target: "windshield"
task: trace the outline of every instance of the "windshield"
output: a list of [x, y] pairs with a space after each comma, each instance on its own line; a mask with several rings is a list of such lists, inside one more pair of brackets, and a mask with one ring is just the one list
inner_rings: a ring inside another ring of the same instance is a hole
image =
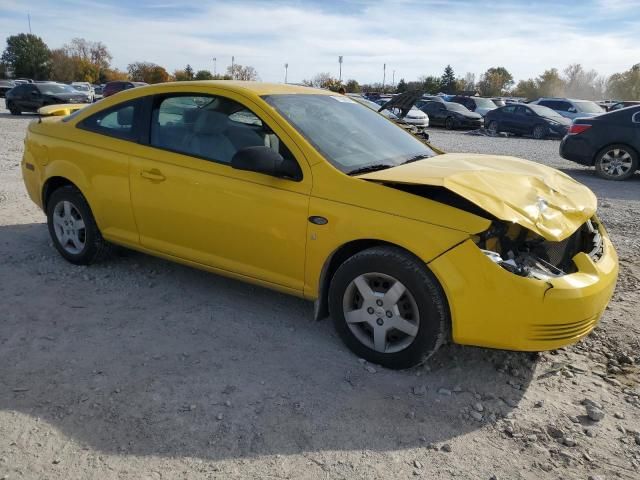
[[89, 87], [85, 85], [73, 85], [71, 86], [77, 90], [84, 91], [89, 91]]
[[494, 109], [496, 108], [496, 104], [491, 100], [486, 98], [482, 98], [476, 97], [474, 99], [476, 103], [477, 107]]
[[333, 166], [346, 173], [372, 166], [382, 166], [391, 167], [399, 165], [411, 159], [434, 156], [435, 152], [419, 140], [368, 108], [345, 96], [335, 95], [284, 94], [267, 96], [263, 98], [291, 123]]
[[394, 120], [398, 118], [394, 113], [389, 111], [385, 109], [386, 110], [379, 111], [380, 107], [377, 103], [373, 102], [362, 97], [349, 97], [361, 104], [373, 110], [390, 119]]
[[603, 113], [605, 110], [594, 102], [588, 101], [574, 101], [573, 103], [579, 112], [586, 113]]
[[540, 116], [548, 118], [558, 118], [565, 119], [555, 111], [547, 107], [541, 105], [533, 104], [526, 105], [533, 111]]
[[40, 92], [44, 94], [50, 95], [64, 93], [77, 93], [77, 90], [68, 85], [52, 83], [44, 83], [42, 84], [37, 84], [37, 87]]
[[462, 113], [471, 113], [471, 111], [464, 106], [460, 104], [453, 102], [445, 102], [446, 108], [451, 111], [454, 111]]

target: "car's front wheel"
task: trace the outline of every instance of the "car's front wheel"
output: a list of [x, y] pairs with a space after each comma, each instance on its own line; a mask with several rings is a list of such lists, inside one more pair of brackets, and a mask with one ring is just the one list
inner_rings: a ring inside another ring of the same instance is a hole
[[21, 114], [21, 110], [12, 103], [9, 103], [7, 106], [8, 109], [12, 115], [19, 115]]
[[451, 117], [447, 117], [445, 121], [445, 125], [446, 129], [453, 130], [455, 127], [455, 122], [454, 118], [450, 116]]
[[401, 249], [393, 247], [374, 247], [355, 254], [338, 268], [332, 279], [329, 291], [329, 306], [336, 330], [346, 345], [357, 355], [373, 363], [395, 369], [407, 368], [424, 362], [442, 345], [448, 334], [450, 321], [448, 305], [442, 288], [432, 273], [416, 258]]
[[489, 122], [487, 129], [494, 135], [499, 133], [499, 126], [497, 121], [493, 120]]
[[53, 191], [47, 203], [47, 220], [49, 232], [54, 245], [60, 254], [69, 262], [80, 265], [87, 265], [96, 261], [107, 249], [107, 245], [98, 228], [86, 199], [78, 189], [72, 186], [65, 186]]
[[612, 145], [603, 149], [596, 155], [595, 162], [596, 173], [601, 177], [610, 180], [624, 180], [630, 178], [639, 167], [638, 155], [634, 150], [624, 145]]
[[536, 125], [533, 130], [532, 134], [535, 139], [545, 139], [548, 134], [549, 130], [547, 126], [543, 125]]

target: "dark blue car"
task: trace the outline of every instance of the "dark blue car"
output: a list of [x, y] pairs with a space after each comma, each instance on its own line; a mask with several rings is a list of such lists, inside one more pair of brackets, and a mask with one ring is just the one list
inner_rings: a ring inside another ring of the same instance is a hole
[[552, 110], [544, 106], [528, 104], [512, 104], [489, 111], [485, 116], [484, 123], [486, 128], [494, 133], [505, 132], [520, 135], [530, 135], [537, 139], [543, 139], [551, 136], [562, 137], [566, 134], [571, 124], [571, 121]]

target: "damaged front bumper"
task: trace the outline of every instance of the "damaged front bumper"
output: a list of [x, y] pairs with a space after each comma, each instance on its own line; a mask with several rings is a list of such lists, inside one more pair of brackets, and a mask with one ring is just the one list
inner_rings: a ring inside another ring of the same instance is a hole
[[533, 254], [534, 259], [497, 248], [478, 239], [470, 239], [431, 262], [428, 266], [440, 280], [447, 295], [451, 311], [453, 340], [457, 343], [512, 350], [535, 351], [554, 349], [573, 343], [590, 333], [597, 324], [613, 293], [618, 273], [617, 255], [606, 232], [596, 219], [583, 228], [595, 228], [591, 235], [593, 249], [586, 244], [573, 250], [568, 262], [559, 259], [553, 262]]

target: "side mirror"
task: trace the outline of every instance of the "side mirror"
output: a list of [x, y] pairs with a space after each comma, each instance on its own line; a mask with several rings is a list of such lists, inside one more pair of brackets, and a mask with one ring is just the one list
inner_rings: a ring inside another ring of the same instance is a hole
[[236, 152], [231, 161], [231, 166], [235, 169], [260, 173], [276, 177], [296, 179], [300, 176], [299, 168], [295, 162], [287, 162], [281, 155], [270, 148], [265, 146], [244, 147]]

